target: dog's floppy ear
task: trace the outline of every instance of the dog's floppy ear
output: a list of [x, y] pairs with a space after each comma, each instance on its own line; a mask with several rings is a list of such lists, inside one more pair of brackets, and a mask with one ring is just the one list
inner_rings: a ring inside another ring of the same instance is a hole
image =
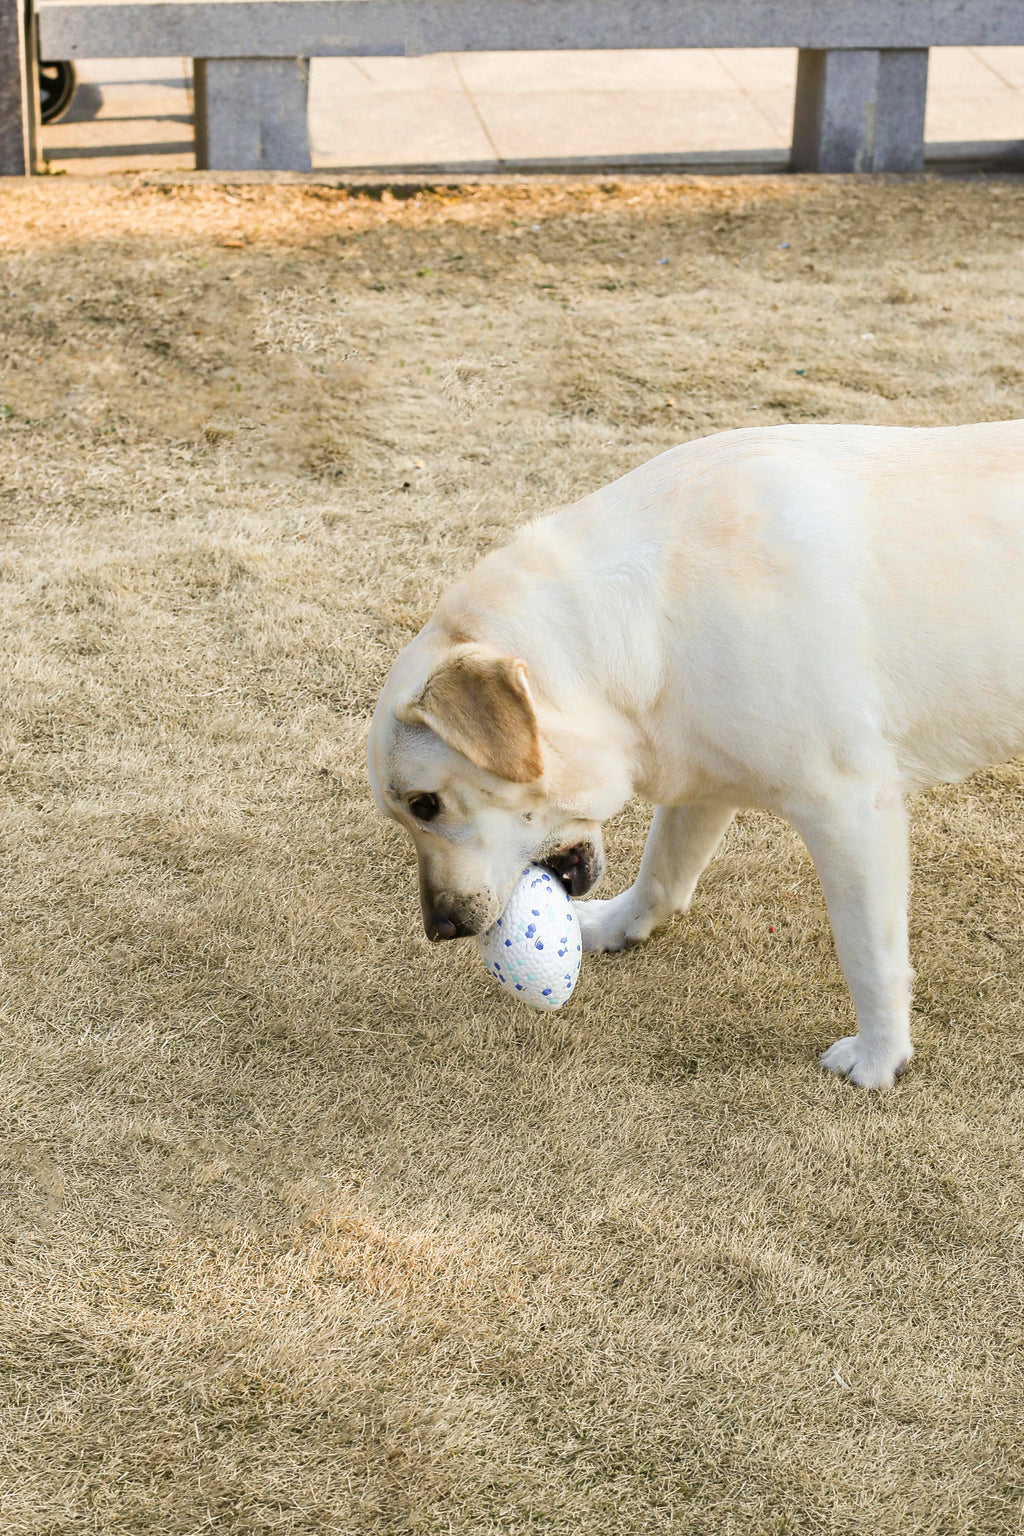
[[397, 711], [400, 720], [427, 725], [440, 739], [481, 768], [513, 783], [528, 783], [540, 778], [543, 771], [539, 732], [524, 661], [468, 645], [452, 652], [429, 677], [420, 696]]

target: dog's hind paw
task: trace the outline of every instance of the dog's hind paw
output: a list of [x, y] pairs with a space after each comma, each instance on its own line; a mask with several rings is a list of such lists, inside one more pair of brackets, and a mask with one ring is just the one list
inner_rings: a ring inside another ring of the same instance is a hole
[[634, 894], [632, 887], [614, 898], [586, 900], [572, 903], [580, 925], [584, 950], [588, 952], [610, 952], [617, 951], [645, 942], [657, 925], [657, 920], [649, 910], [638, 911]]
[[820, 1056], [819, 1065], [864, 1089], [889, 1089], [906, 1068], [913, 1054], [913, 1049], [908, 1040], [897, 1049], [882, 1052], [867, 1050], [860, 1036], [855, 1035], [839, 1039]]

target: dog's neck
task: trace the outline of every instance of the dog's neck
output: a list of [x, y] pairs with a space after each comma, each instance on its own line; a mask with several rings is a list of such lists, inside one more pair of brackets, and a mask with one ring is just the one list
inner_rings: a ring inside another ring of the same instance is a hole
[[639, 759], [637, 733], [633, 725], [604, 701], [592, 700], [586, 708], [568, 715], [537, 700], [537, 717], [541, 735], [545, 790], [567, 815], [584, 820], [602, 821], [619, 812], [635, 792]]

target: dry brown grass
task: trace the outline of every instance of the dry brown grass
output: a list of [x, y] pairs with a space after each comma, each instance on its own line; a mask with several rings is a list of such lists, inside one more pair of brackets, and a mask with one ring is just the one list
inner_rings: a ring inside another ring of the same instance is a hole
[[[4, 1208], [0, 1524], [4, 1533], [587, 1533], [1005, 1533], [1019, 1528], [1024, 1490], [1024, 1191], [1021, 996], [1024, 774], [1017, 763], [916, 803], [914, 925], [917, 1061], [894, 1094], [866, 1098], [818, 1072], [814, 1054], [851, 1023], [819, 892], [797, 840], [768, 817], [740, 818], [691, 914], [641, 952], [588, 960], [575, 1001], [555, 1019], [519, 1011], [490, 989], [472, 950], [422, 939], [407, 845], [371, 808], [362, 765], [368, 713], [392, 657], [454, 575], [525, 516], [601, 483], [682, 437], [739, 424], [797, 419], [932, 423], [1024, 415], [1024, 189], [1019, 185], [783, 181], [477, 190], [381, 203], [321, 188], [34, 184], [0, 190], [0, 514], [2, 518], [3, 1146], [10, 1175]], [[613, 888], [638, 858], [645, 817], [632, 809], [611, 832]]]

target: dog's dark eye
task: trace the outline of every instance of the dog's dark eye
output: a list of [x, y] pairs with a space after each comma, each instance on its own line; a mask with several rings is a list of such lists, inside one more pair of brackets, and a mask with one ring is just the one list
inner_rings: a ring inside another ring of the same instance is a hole
[[415, 818], [421, 821], [428, 822], [434, 819], [440, 813], [441, 805], [438, 795], [430, 793], [413, 796], [408, 803], [409, 809]]

